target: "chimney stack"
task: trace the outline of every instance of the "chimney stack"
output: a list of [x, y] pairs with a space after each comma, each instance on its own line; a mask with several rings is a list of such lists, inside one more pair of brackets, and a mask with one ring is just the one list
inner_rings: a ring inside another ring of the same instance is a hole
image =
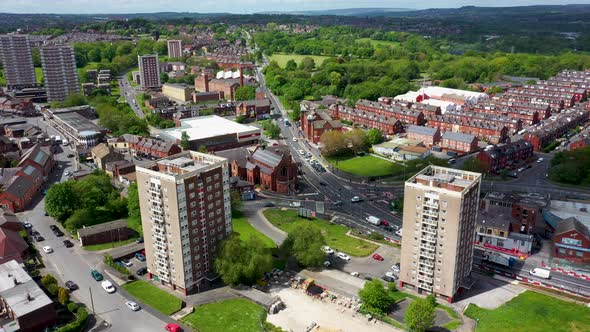
[[205, 92], [209, 92], [209, 81], [207, 72], [203, 71], [202, 73], [202, 77], [204, 81], [204, 84]]
[[240, 67], [240, 86], [242, 87], [244, 86], [244, 82], [243, 71], [242, 67]]
[[335, 116], [334, 120], [339, 120], [339, 110], [340, 106], [337, 102], [335, 109]]

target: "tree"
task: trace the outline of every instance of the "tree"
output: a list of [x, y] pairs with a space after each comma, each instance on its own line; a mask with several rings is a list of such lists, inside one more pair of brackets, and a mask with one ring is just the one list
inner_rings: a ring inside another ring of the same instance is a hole
[[59, 286], [57, 296], [58, 294], [58, 302], [63, 305], [66, 305], [67, 301], [68, 303], [70, 299], [70, 295], [68, 290], [62, 287], [60, 287]]
[[352, 150], [355, 154], [362, 151], [366, 151], [368, 147], [368, 141], [366, 133], [360, 129], [354, 129], [343, 134], [348, 147]]
[[377, 279], [373, 279], [370, 281], [366, 282], [363, 288], [359, 292], [359, 298], [363, 301], [363, 305], [370, 311], [376, 312], [380, 314], [385, 314], [394, 301], [394, 299], [389, 296], [388, 292], [381, 281]]
[[200, 145], [197, 150], [199, 152], [204, 153], [208, 153], [208, 150], [206, 146], [204, 145]]
[[238, 115], [235, 119], [236, 122], [239, 123], [245, 123], [246, 119], [246, 116], [242, 114], [240, 115]]
[[431, 300], [425, 299], [414, 299], [410, 304], [406, 312], [405, 317], [405, 321], [406, 325], [410, 331], [417, 332], [425, 332], [426, 330], [434, 325], [435, 313], [435, 306], [433, 305]]
[[315, 61], [310, 57], [304, 57], [301, 61], [299, 68], [303, 70], [310, 71], [314, 70], [316, 66]]
[[139, 196], [138, 191], [137, 182], [133, 182], [129, 187], [128, 191], [127, 200], [127, 205], [128, 213], [129, 217], [139, 217], [140, 215], [140, 209]]
[[288, 60], [285, 66], [285, 69], [288, 71], [292, 71], [297, 70], [297, 64], [294, 59], [289, 59], [291, 60]]
[[45, 287], [49, 286], [51, 284], [57, 284], [57, 280], [51, 274], [47, 274], [41, 278], [41, 284]]
[[50, 216], [63, 223], [67, 219], [79, 208], [80, 201], [78, 195], [74, 189], [74, 185], [72, 181], [66, 181], [68, 182], [56, 183], [50, 187], [45, 198], [45, 209]]
[[184, 150], [188, 150], [190, 148], [189, 135], [185, 132], [187, 131], [182, 131], [180, 143], [180, 147]]
[[322, 146], [322, 153], [326, 156], [330, 157], [331, 156], [341, 155], [348, 150], [346, 142], [344, 138], [344, 134], [338, 130], [331, 130], [323, 133], [320, 138], [320, 142]]
[[288, 236], [283, 245], [283, 249], [292, 256], [294, 256], [299, 264], [306, 267], [314, 267], [321, 266], [325, 259], [325, 254], [321, 248], [326, 244], [325, 239], [320, 229], [311, 223], [303, 225], [289, 233]]
[[280, 136], [281, 131], [277, 124], [271, 121], [265, 127], [265, 132], [268, 137], [272, 139], [278, 139]]
[[241, 210], [241, 209], [243, 206], [243, 204], [240, 193], [237, 191], [231, 191], [230, 195], [231, 201], [231, 206], [232, 210], [237, 211]]
[[272, 269], [272, 257], [270, 252], [253, 236], [243, 242], [236, 233], [228, 239], [224, 241], [219, 255], [215, 261], [215, 266], [217, 271], [221, 276], [225, 284], [236, 285], [241, 283], [251, 285], [261, 278], [264, 273]]
[[368, 142], [368, 143], [372, 145], [381, 143], [383, 138], [383, 134], [382, 133], [379, 129], [375, 128], [372, 128], [367, 131], [366, 135]]
[[253, 86], [249, 85], [245, 85], [245, 86], [238, 87], [235, 92], [235, 99], [238, 101], [252, 100], [256, 99], [256, 88]]

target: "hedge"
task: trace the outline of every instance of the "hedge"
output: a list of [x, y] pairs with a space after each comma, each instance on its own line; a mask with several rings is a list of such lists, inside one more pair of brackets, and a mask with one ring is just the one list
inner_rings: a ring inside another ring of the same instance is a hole
[[76, 320], [56, 330], [55, 332], [80, 332], [84, 330], [88, 322], [89, 315], [87, 311], [84, 307], [80, 307], [77, 311], [76, 316]]

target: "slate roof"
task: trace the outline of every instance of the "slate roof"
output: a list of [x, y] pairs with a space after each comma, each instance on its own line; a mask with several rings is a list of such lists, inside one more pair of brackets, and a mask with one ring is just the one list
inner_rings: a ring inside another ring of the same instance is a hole
[[555, 230], [555, 235], [561, 234], [573, 230], [583, 235], [588, 239], [590, 239], [590, 232], [588, 228], [581, 222], [577, 218], [573, 217], [569, 217], [569, 218], [559, 221]]
[[435, 135], [438, 129], [438, 128], [429, 127], [423, 126], [410, 125], [406, 131], [408, 132], [406, 133], [416, 133], [414, 134], [433, 136]]
[[216, 155], [225, 158], [229, 160], [230, 162], [235, 160], [240, 167], [245, 167], [246, 163], [247, 160], [250, 155], [250, 153], [247, 148], [242, 147], [238, 148], [220, 151], [215, 152]]
[[475, 136], [468, 134], [453, 132], [448, 131], [444, 133], [442, 138], [445, 139], [457, 141], [461, 142], [470, 143], [475, 139]]
[[257, 149], [252, 156], [252, 159], [256, 160], [272, 167], [275, 167], [279, 165], [282, 159], [282, 155], [271, 151], [268, 149]]
[[46, 147], [41, 147], [38, 143], [32, 147], [24, 153], [19, 162], [19, 166], [21, 166], [25, 160], [31, 160], [37, 164], [44, 168], [46, 164], [49, 160], [51, 156], [51, 154]]
[[14, 259], [22, 263], [22, 254], [28, 250], [28, 245], [24, 239], [20, 236], [18, 232], [13, 230], [2, 227], [0, 227], [0, 261], [9, 258]]
[[18, 198], [21, 198], [33, 187], [34, 183], [29, 177], [23, 176], [15, 176], [9, 186], [5, 190], [6, 193]]
[[97, 234], [108, 231], [127, 227], [127, 223], [125, 219], [120, 219], [113, 221], [104, 223], [96, 225], [90, 226], [85, 227], [78, 230], [78, 236], [81, 237]]

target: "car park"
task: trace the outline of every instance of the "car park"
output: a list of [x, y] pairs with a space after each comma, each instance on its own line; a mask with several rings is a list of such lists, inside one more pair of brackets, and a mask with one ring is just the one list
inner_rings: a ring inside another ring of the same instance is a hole
[[379, 261], [383, 261], [385, 259], [382, 256], [376, 253], [372, 255], [372, 258]]
[[44, 252], [48, 254], [53, 252], [53, 249], [49, 246], [44, 246], [42, 249]]
[[140, 306], [136, 303], [132, 301], [126, 301], [125, 304], [127, 307], [133, 311], [136, 311], [140, 310]]
[[63, 243], [66, 248], [69, 248], [74, 247], [74, 244], [69, 240], [64, 240]]
[[106, 280], [101, 283], [101, 287], [108, 293], [113, 293], [117, 290], [116, 289], [110, 281]]
[[350, 261], [350, 256], [346, 255], [345, 253], [339, 252], [337, 255], [337, 257], [341, 259], [346, 261]]
[[77, 289], [78, 289], [77, 283], [76, 285], [73, 281], [66, 281], [65, 286], [69, 291], [73, 291]]
[[103, 275], [99, 272], [96, 270], [91, 270], [91, 276], [92, 276], [94, 280], [99, 281], [103, 280]]

